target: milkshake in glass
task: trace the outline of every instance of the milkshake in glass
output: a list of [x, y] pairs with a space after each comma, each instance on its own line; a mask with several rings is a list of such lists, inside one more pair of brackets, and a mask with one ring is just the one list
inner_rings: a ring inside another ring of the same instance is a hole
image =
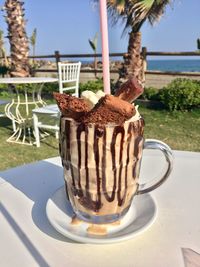
[[[144, 121], [138, 112], [137, 108], [131, 103], [143, 90], [134, 79], [124, 85], [116, 92], [116, 96], [100, 94], [100, 100], [96, 99], [93, 108], [90, 102], [91, 99], [95, 100], [95, 96], [90, 97], [78, 98], [63, 94], [55, 93], [54, 95], [62, 114], [60, 121], [60, 153], [64, 170], [64, 176], [67, 196], [77, 217], [82, 220], [95, 224], [101, 224], [110, 223], [122, 219], [124, 215], [128, 212], [134, 196], [138, 193], [139, 181], [139, 176], [144, 140], [143, 136], [144, 128]], [[169, 175], [169, 171], [166, 176], [156, 183], [151, 189], [155, 189]]]

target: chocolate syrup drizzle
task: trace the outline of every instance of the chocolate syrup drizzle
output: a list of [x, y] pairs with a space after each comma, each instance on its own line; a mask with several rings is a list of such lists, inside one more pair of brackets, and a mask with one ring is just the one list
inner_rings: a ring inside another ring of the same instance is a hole
[[72, 183], [75, 188], [75, 184], [74, 173], [73, 167], [71, 163], [71, 156], [70, 139], [71, 130], [70, 125], [70, 121], [65, 120], [67, 121], [65, 121], [65, 125], [66, 141], [66, 168], [67, 170], [71, 169]]
[[124, 135], [125, 134], [124, 127], [120, 126], [116, 126], [114, 129], [111, 145], [112, 163], [112, 168], [114, 175], [114, 180], [116, 185], [117, 181], [117, 177], [116, 160], [116, 155], [115, 148], [117, 136], [120, 134], [121, 135], [120, 146], [120, 152], [119, 159], [120, 167], [119, 169], [118, 184], [117, 196], [118, 200], [118, 205], [121, 206], [123, 202], [124, 198], [124, 195], [122, 199], [121, 197], [121, 193], [122, 173], [123, 162], [122, 155], [123, 151]]
[[[143, 134], [144, 122], [142, 118], [138, 121], [129, 123], [128, 132], [127, 131], [128, 138], [124, 141], [125, 134], [125, 130], [123, 126], [115, 126], [113, 132], [110, 148], [112, 163], [112, 173], [113, 177], [109, 177], [106, 174], [106, 167], [108, 163], [106, 157], [107, 149], [106, 151], [107, 140], [106, 127], [99, 128], [98, 126], [94, 126], [93, 148], [96, 170], [96, 195], [94, 200], [94, 193], [93, 195], [93, 199], [90, 191], [90, 182], [88, 160], [88, 142], [89, 126], [80, 123], [77, 127], [76, 132], [78, 160], [78, 176], [76, 182], [75, 181], [73, 165], [71, 163], [71, 153], [75, 153], [75, 151], [71, 151], [70, 144], [70, 139], [71, 127], [74, 127], [71, 121], [65, 119], [65, 132], [61, 130], [60, 149], [61, 156], [66, 158], [61, 160], [68, 171], [70, 169], [72, 180], [72, 190], [74, 195], [78, 197], [80, 203], [85, 207], [96, 212], [102, 207], [102, 203], [101, 199], [103, 195], [108, 202], [113, 202], [117, 196], [118, 206], [122, 206], [126, 198], [128, 185], [128, 169], [130, 162], [130, 148], [131, 140], [134, 140], [134, 150], [135, 164], [131, 163], [133, 165], [132, 174], [133, 179], [135, 179], [137, 175], [138, 163], [140, 166], [140, 151], [143, 145]], [[113, 181], [112, 192], [107, 191], [106, 183], [107, 179], [112, 179]], [[116, 141], [118, 136], [120, 136], [120, 154], [116, 156]], [[85, 166], [85, 181], [81, 181], [81, 171], [80, 173], [81, 166]], [[84, 134], [84, 145], [85, 158], [82, 157], [83, 144], [81, 147], [81, 135]], [[126, 158], [123, 159], [124, 142], [127, 141], [126, 152]], [[66, 141], [66, 155], [62, 150], [64, 149], [63, 144], [64, 138]], [[123, 162], [126, 161], [124, 175], [122, 175], [123, 169]], [[102, 155], [100, 159], [100, 149], [102, 149]], [[119, 160], [119, 168], [116, 167], [118, 164], [117, 160]], [[85, 188], [83, 189], [83, 183], [85, 183]], [[122, 183], [123, 185], [123, 196], [122, 193]], [[101, 143], [103, 147], [99, 147]]]

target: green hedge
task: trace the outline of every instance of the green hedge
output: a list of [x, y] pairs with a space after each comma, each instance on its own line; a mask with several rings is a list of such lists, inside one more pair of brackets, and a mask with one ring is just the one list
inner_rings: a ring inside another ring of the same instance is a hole
[[141, 99], [148, 100], [160, 100], [159, 93], [159, 89], [157, 89], [153, 87], [147, 87], [149, 88], [145, 88], [143, 93], [142, 96], [141, 94], [139, 98]]
[[86, 90], [89, 90], [95, 92], [99, 90], [103, 90], [103, 83], [102, 79], [98, 79], [94, 81], [89, 81], [86, 83], [80, 83], [79, 87], [80, 91], [80, 93]]
[[[195, 80], [185, 79], [180, 79], [180, 78], [173, 81], [165, 87], [161, 89], [157, 89], [152, 87], [146, 88], [144, 89], [144, 93], [139, 97], [140, 99], [153, 100], [159, 101], [163, 103], [166, 109], [172, 110], [190, 110], [195, 107], [200, 107], [200, 82]], [[86, 83], [80, 83], [80, 94], [82, 91], [89, 90], [95, 92], [99, 90], [103, 90], [103, 83], [102, 79], [98, 79], [94, 81], [89, 81]], [[52, 94], [54, 91], [58, 91], [58, 83], [50, 84], [45, 84], [42, 91], [44, 96], [48, 97], [52, 97]], [[0, 95], [6, 96], [8, 93], [8, 85], [0, 85]], [[27, 84], [28, 91], [32, 91], [33, 84]], [[115, 82], [111, 81], [111, 91], [114, 92], [114, 83]], [[20, 91], [25, 85], [17, 85], [17, 89]]]
[[[91, 90], [89, 91], [97, 92], [99, 90], [103, 90], [103, 79], [101, 78], [97, 78], [97, 80], [93, 81], [89, 81], [86, 83], [80, 83], [79, 89], [80, 91], [80, 93], [86, 90]], [[115, 84], [113, 80], [111, 80], [110, 85], [111, 89], [111, 93], [114, 94], [114, 92]]]
[[173, 110], [182, 110], [182, 111], [186, 110], [190, 110], [193, 108], [200, 106], [200, 82], [198, 81], [187, 79], [175, 79], [175, 80], [165, 87], [159, 92], [160, 101], [164, 104], [166, 108], [172, 111]]
[[[102, 79], [98, 79], [94, 81], [89, 81], [86, 83], [80, 83], [79, 85], [79, 89], [80, 93], [86, 90], [90, 90], [91, 91], [96, 92], [99, 90], [103, 90], [103, 81]], [[42, 93], [44, 97], [51, 97], [53, 92], [58, 92], [59, 90], [58, 83], [47, 83], [43, 85]], [[16, 89], [20, 92], [21, 90], [22, 92], [25, 85], [30, 93], [31, 93], [33, 88], [36, 85], [32, 84], [25, 84], [27, 85], [22, 84], [20, 85], [16, 85]], [[9, 90], [9, 86], [4, 84], [0, 84], [0, 95], [7, 95]], [[113, 83], [111, 81], [111, 88], [113, 87]], [[39, 84], [38, 87], [40, 86]], [[70, 91], [69, 92], [70, 94]]]
[[171, 111], [178, 110], [190, 110], [193, 108], [199, 107], [200, 105], [200, 82], [195, 80], [186, 79], [180, 78], [174, 80], [164, 88], [160, 89], [152, 88], [154, 87], [145, 88], [144, 92], [140, 97], [140, 99], [152, 100], [156, 100], [161, 102], [162, 103], [163, 103], [165, 108]]
[[0, 65], [0, 75], [3, 76], [7, 74], [9, 70], [10, 69], [6, 66], [2, 65]]
[[[43, 85], [42, 94], [46, 97], [51, 97], [53, 92], [57, 91], [59, 90], [58, 85], [58, 83], [47, 83]], [[0, 96], [9, 96], [11, 91], [12, 91], [11, 86], [10, 88], [8, 84], [0, 84]], [[17, 84], [19, 85], [15, 85], [15, 87], [20, 93], [20, 91], [24, 91], [24, 86], [26, 86], [28, 93], [30, 93], [31, 94], [33, 90], [33, 87], [37, 86], [34, 84]], [[38, 84], [38, 88], [42, 85]]]

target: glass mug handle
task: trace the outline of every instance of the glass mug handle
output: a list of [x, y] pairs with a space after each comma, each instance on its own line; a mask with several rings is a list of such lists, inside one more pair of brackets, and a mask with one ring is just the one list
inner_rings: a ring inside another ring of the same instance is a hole
[[159, 150], [164, 154], [167, 164], [167, 168], [165, 174], [160, 178], [154, 179], [148, 182], [143, 184], [139, 184], [137, 195], [147, 193], [155, 189], [161, 185], [168, 177], [170, 174], [172, 170], [173, 164], [173, 156], [171, 148], [166, 144], [165, 143], [155, 139], [147, 139], [144, 144], [144, 149], [154, 149]]

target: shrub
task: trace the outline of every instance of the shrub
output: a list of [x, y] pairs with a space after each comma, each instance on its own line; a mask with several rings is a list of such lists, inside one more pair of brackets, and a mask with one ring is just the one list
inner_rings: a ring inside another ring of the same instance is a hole
[[145, 88], [143, 93], [139, 98], [147, 100], [158, 100], [160, 99], [159, 94], [159, 90], [153, 87], [147, 87], [149, 88]]
[[159, 96], [162, 103], [170, 110], [189, 110], [200, 105], [200, 83], [197, 81], [192, 80], [188, 79], [182, 79], [178, 78], [180, 79], [176, 79], [173, 81], [168, 85], [159, 91]]
[[[42, 91], [42, 95], [48, 96], [52, 96], [53, 92], [59, 92], [59, 86], [57, 82], [53, 83], [45, 83], [43, 86]], [[38, 86], [40, 86], [39, 84]], [[31, 87], [31, 84], [30, 85]]]
[[103, 90], [103, 80], [101, 79], [96, 79], [98, 80], [90, 81], [89, 81], [85, 83], [80, 83], [79, 88], [80, 93], [82, 93], [84, 91], [89, 90], [95, 92], [97, 92], [99, 90]]
[[[79, 84], [79, 88], [80, 94], [82, 91], [89, 90], [95, 92], [99, 90], [103, 90], [103, 81], [102, 79], [98, 79], [94, 81], [89, 81], [86, 83], [81, 83]], [[59, 90], [59, 86], [57, 82], [53, 83], [45, 83], [43, 86], [42, 91], [42, 95], [47, 98], [52, 97], [52, 93], [54, 92], [58, 92]], [[18, 90], [19, 94], [20, 92], [24, 92], [24, 86], [26, 86], [28, 93], [32, 94], [33, 88], [37, 85], [33, 84], [25, 84], [27, 85], [22, 84], [18, 84], [14, 87]], [[3, 95], [9, 92], [9, 85], [4, 84], [0, 84], [0, 95]], [[38, 86], [37, 84], [38, 88], [39, 89], [41, 85], [39, 83]], [[72, 93], [75, 91], [68, 91], [68, 93]]]
[[[24, 92], [24, 89], [25, 85], [28, 93], [28, 94], [32, 95], [33, 90], [36, 85], [38, 90], [39, 90], [41, 86], [40, 84], [34, 85], [36, 84], [16, 84], [13, 88], [9, 86], [11, 85], [5, 84], [0, 84], [0, 94], [1, 96], [5, 96], [9, 95], [12, 91], [15, 91], [15, 87], [17, 89], [19, 93], [22, 92]], [[45, 83], [43, 86], [42, 91], [42, 95], [46, 97], [47, 95], [48, 97], [51, 96], [52, 98], [52, 93], [57, 91], [58, 93], [58, 83]]]
[[10, 94], [8, 92], [4, 91], [0, 91], [0, 97], [7, 98], [9, 98]]
[[[104, 88], [103, 83], [103, 79], [101, 78], [97, 78], [96, 80], [90, 81], [87, 82], [83, 84], [84, 83], [80, 83], [79, 87], [80, 95], [83, 91], [87, 90], [94, 91], [92, 92], [97, 92], [98, 90], [102, 90], [103, 92]], [[111, 94], [114, 94], [115, 84], [113, 80], [111, 78], [111, 84], [110, 82], [111, 88]]]
[[9, 86], [8, 84], [0, 84], [0, 96], [3, 97], [10, 97], [10, 93]]
[[0, 66], [0, 75], [4, 76], [5, 75], [8, 73], [9, 69], [7, 66], [1, 65]]

